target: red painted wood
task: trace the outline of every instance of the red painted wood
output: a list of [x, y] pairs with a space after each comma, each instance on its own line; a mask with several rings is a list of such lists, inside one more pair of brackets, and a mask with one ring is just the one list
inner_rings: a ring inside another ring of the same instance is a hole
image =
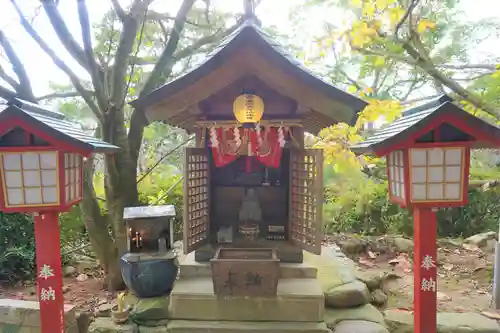
[[63, 285], [62, 274], [60, 246], [60, 234], [58, 220], [58, 214], [55, 212], [48, 212], [35, 216], [35, 233], [36, 253], [38, 298], [40, 306], [41, 333], [64, 333], [64, 298], [62, 290]]
[[436, 240], [437, 234], [436, 213], [430, 208], [419, 208], [415, 207], [413, 212], [414, 224], [414, 333], [436, 333], [437, 317], [437, 302], [436, 298], [437, 284], [437, 269], [436, 265], [437, 255], [437, 251]]
[[[92, 154], [92, 150], [89, 150], [69, 144], [65, 141], [56, 139], [53, 136], [49, 135], [39, 128], [27, 123], [16, 117], [11, 117], [13, 118], [4, 120], [0, 127], [0, 134], [3, 134], [12, 129], [16, 127], [19, 127], [28, 132], [35, 135], [59, 149], [68, 151], [78, 153], [86, 157]], [[17, 148], [17, 150], [21, 149], [23, 151], [29, 151], [33, 147], [20, 147], [22, 148]], [[2, 150], [8, 151], [8, 147], [2, 147]]]
[[411, 187], [410, 170], [410, 165], [409, 150], [405, 149], [404, 151], [403, 149], [404, 170], [404, 185], [405, 183], [404, 189], [405, 193], [404, 204], [403, 208], [404, 208], [410, 205], [410, 197], [411, 193], [410, 191]]

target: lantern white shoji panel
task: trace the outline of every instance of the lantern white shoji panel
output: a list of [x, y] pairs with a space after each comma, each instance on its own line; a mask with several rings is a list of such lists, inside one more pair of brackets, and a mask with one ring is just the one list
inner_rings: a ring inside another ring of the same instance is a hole
[[404, 156], [403, 151], [399, 150], [390, 153], [388, 157], [388, 175], [390, 191], [392, 197], [397, 197], [405, 200], [405, 194], [404, 171]]
[[462, 196], [464, 183], [463, 174], [465, 152], [465, 148], [461, 147], [448, 147], [444, 148], [427, 148], [429, 149], [416, 148], [410, 149], [410, 159], [411, 202], [456, 201], [462, 201]]
[[82, 197], [82, 170], [83, 160], [81, 155], [72, 153], [65, 153], [64, 156], [65, 182], [65, 199], [67, 203], [72, 202]]
[[55, 205], [59, 204], [58, 189], [58, 159], [57, 152], [53, 151], [48, 151], [44, 152], [2, 153], [2, 174], [4, 186], [5, 202], [5, 206], [32, 206]]

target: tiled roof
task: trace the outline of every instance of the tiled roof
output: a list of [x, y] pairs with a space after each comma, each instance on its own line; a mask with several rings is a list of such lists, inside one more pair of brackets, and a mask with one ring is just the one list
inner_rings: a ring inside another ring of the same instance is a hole
[[[162, 101], [169, 95], [181, 90], [186, 86], [206, 75], [215, 67], [224, 62], [223, 57], [233, 50], [239, 48], [240, 42], [254, 41], [263, 46], [268, 46], [262, 48], [262, 52], [267, 52], [271, 49], [274, 56], [290, 65], [289, 69], [294, 70], [300, 80], [306, 80], [307, 84], [313, 85], [315, 89], [348, 106], [353, 110], [353, 115], [357, 115], [357, 113], [365, 107], [367, 103], [361, 99], [337, 88], [319, 76], [314, 73], [288, 51], [270, 35], [261, 28], [252, 20], [246, 20], [232, 33], [221, 41], [219, 45], [206, 56], [205, 60], [183, 75], [169, 82], [148, 94], [132, 102], [133, 106], [144, 110], [153, 105]], [[355, 122], [358, 116], [354, 116], [351, 122]], [[333, 114], [331, 118], [336, 118]]]
[[65, 115], [61, 113], [45, 109], [35, 104], [17, 99], [9, 102], [6, 108], [0, 111], [0, 121], [8, 121], [8, 117], [18, 117], [34, 126], [38, 127], [49, 135], [60, 140], [67, 141], [69, 144], [77, 146], [89, 151], [98, 152], [111, 152], [119, 150], [121, 148], [98, 139], [91, 135], [85, 133], [79, 125], [66, 119]]
[[409, 134], [425, 126], [431, 121], [445, 112], [450, 113], [459, 118], [466, 120], [468, 124], [490, 136], [492, 138], [500, 137], [500, 128], [490, 124], [483, 120], [472, 115], [453, 103], [453, 99], [446, 94], [436, 99], [427, 103], [405, 110], [400, 118], [389, 124], [375, 131], [375, 133], [364, 141], [351, 146], [351, 150], [358, 154], [369, 153], [373, 153], [382, 148], [399, 143], [408, 139]]

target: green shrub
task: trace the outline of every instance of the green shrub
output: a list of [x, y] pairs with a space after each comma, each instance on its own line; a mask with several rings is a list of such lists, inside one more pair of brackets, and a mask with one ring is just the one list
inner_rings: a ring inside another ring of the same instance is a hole
[[[375, 183], [365, 180], [360, 188], [354, 187], [338, 196], [336, 190], [327, 189], [327, 201], [324, 211], [324, 224], [326, 232], [349, 232], [363, 234], [377, 234], [396, 233], [411, 236], [413, 230], [412, 219], [407, 210], [389, 202], [387, 196], [387, 183]], [[438, 235], [444, 237], [467, 237], [484, 231], [497, 230], [500, 219], [500, 188], [494, 188], [486, 193], [479, 190], [471, 190], [469, 194], [469, 203], [466, 207], [442, 209], [437, 213]]]
[[33, 278], [35, 271], [35, 266], [34, 225], [32, 217], [22, 214], [6, 214], [0, 212], [0, 282], [11, 282], [20, 280]]

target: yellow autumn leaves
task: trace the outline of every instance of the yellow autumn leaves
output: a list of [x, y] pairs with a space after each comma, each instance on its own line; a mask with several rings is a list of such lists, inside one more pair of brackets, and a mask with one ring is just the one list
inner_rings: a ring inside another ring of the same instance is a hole
[[[348, 30], [336, 34], [337, 37], [342, 39], [346, 38], [351, 46], [355, 48], [362, 48], [367, 46], [382, 34], [386, 34], [394, 30], [401, 21], [405, 15], [406, 9], [401, 6], [399, 1], [393, 0], [351, 0], [351, 5], [361, 10], [361, 15], [358, 20], [353, 22]], [[436, 29], [436, 23], [428, 19], [422, 18], [416, 22], [416, 26], [412, 27], [421, 34]]]

